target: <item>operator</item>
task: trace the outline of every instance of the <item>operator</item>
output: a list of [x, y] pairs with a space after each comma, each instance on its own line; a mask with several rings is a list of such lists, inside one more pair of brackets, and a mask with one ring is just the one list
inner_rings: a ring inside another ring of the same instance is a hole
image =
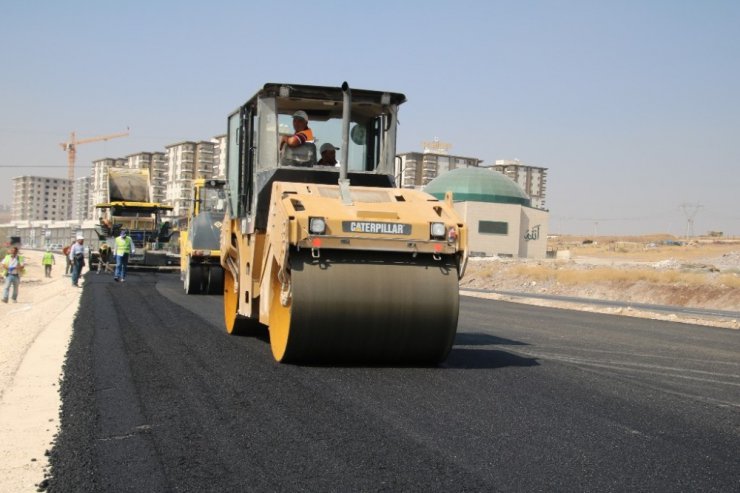
[[335, 147], [330, 143], [325, 143], [321, 145], [320, 150], [321, 159], [317, 163], [317, 165], [331, 166], [335, 166], [338, 164], [336, 158], [336, 152], [340, 148]]
[[114, 281], [119, 282], [124, 282], [126, 275], [129, 256], [135, 253], [135, 248], [131, 237], [127, 235], [127, 231], [124, 229], [120, 231], [120, 236], [115, 239], [115, 254], [116, 264], [114, 276]]
[[314, 141], [313, 131], [308, 126], [308, 116], [306, 112], [302, 110], [298, 110], [292, 116], [295, 133], [290, 136], [285, 135], [280, 138], [280, 149], [282, 150], [285, 144], [289, 147], [297, 147], [308, 142], [313, 143]]

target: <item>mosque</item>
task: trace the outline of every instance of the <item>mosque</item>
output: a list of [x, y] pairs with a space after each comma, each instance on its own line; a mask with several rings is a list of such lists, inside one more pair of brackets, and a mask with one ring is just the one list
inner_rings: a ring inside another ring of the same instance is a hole
[[424, 191], [443, 201], [447, 190], [452, 192], [455, 209], [462, 217], [468, 229], [468, 247], [471, 256], [489, 256], [531, 258], [545, 258], [547, 253], [547, 242], [549, 211], [532, 207], [532, 201], [519, 184], [500, 172], [481, 167], [463, 167], [454, 169], [439, 175], [423, 187]]

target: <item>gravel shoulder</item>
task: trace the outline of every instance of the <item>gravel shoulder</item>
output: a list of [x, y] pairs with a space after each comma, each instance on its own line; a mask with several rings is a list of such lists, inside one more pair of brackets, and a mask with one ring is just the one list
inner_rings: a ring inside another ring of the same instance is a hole
[[547, 306], [681, 322], [735, 329], [740, 329], [740, 320], [724, 318], [654, 312], [630, 307], [625, 308], [601, 307], [586, 303], [547, 300], [490, 293], [476, 293], [465, 288], [528, 294], [540, 294], [566, 296], [587, 299], [618, 301], [626, 303], [664, 305], [740, 312], [740, 243], [716, 246], [689, 246], [658, 251], [644, 250], [625, 252], [592, 248], [576, 249], [568, 258], [539, 260], [500, 258], [471, 258], [461, 283], [461, 290], [465, 295]]
[[42, 482], [48, 466], [48, 454], [58, 429], [60, 401], [59, 386], [62, 376], [62, 368], [82, 290], [71, 287], [70, 277], [64, 277], [64, 258], [58, 254], [51, 278], [45, 278], [41, 261], [41, 252], [21, 251], [27, 262], [26, 273], [21, 281], [17, 303], [0, 304], [0, 416], [0, 491], [16, 492], [36, 491], [36, 484]]

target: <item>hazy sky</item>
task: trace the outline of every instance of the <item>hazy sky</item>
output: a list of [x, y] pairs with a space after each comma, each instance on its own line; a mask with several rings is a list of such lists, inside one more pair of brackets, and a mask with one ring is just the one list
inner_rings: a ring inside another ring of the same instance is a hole
[[735, 0], [533, 1], [389, 1], [351, 2], [314, 0], [310, 2], [194, 1], [43, 1], [3, 0], [0, 26], [0, 203], [12, 203], [12, 177], [23, 175], [66, 177], [66, 153], [58, 146], [75, 130], [79, 139], [131, 129], [131, 136], [78, 147], [76, 177], [89, 174], [92, 159], [163, 150], [166, 145], [185, 140], [205, 140], [225, 132], [226, 116], [267, 81], [339, 86], [345, 79], [352, 87], [403, 92], [409, 98], [401, 111], [398, 152], [421, 151], [421, 142], [435, 138], [454, 144], [449, 153], [479, 158], [488, 164], [497, 159], [519, 159], [525, 164], [548, 168], [547, 205], [551, 212], [550, 231], [557, 233], [637, 234], [659, 232], [686, 234], [688, 213], [695, 213], [694, 230], [698, 235], [713, 229], [740, 236], [740, 2]]

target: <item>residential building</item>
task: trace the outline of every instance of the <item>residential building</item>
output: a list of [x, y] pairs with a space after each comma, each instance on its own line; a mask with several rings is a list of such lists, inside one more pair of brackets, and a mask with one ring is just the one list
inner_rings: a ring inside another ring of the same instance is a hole
[[226, 178], [226, 163], [227, 141], [227, 135], [223, 134], [215, 137], [210, 140], [214, 143], [214, 152], [213, 175], [214, 178]]
[[152, 202], [165, 202], [166, 194], [167, 163], [164, 152], [139, 152], [141, 153], [132, 154], [126, 157], [127, 163], [127, 167], [131, 169], [144, 169], [149, 171], [150, 183], [149, 197]]
[[92, 176], [86, 176], [74, 180], [72, 192], [72, 202], [71, 215], [68, 219], [79, 221], [88, 220], [92, 218], [92, 210], [91, 205], [92, 201], [91, 192]]
[[67, 220], [71, 217], [72, 194], [72, 183], [69, 179], [33, 176], [22, 176], [13, 178], [14, 186], [12, 221], [59, 220]]
[[396, 162], [395, 178], [398, 186], [405, 188], [422, 188], [438, 176], [448, 171], [455, 169], [479, 166], [482, 161], [478, 158], [451, 155], [446, 152], [451, 146], [436, 140], [431, 142], [424, 142], [424, 151], [397, 154], [401, 161]]
[[197, 178], [209, 178], [213, 176], [214, 164], [214, 143], [204, 141], [198, 142], [186, 141], [166, 146], [167, 174], [165, 193], [165, 203], [173, 206], [172, 215], [176, 217], [187, 214], [193, 199], [193, 181]]
[[94, 219], [97, 215], [94, 209], [95, 205], [109, 202], [108, 177], [108, 170], [112, 167], [126, 167], [127, 163], [127, 159], [117, 158], [105, 158], [93, 161], [91, 192], [92, 202], [91, 215]]
[[505, 175], [520, 185], [524, 191], [530, 198], [532, 202], [531, 206], [540, 209], [546, 209], [545, 204], [547, 168], [526, 165], [517, 160], [496, 160], [494, 165], [489, 167]]

